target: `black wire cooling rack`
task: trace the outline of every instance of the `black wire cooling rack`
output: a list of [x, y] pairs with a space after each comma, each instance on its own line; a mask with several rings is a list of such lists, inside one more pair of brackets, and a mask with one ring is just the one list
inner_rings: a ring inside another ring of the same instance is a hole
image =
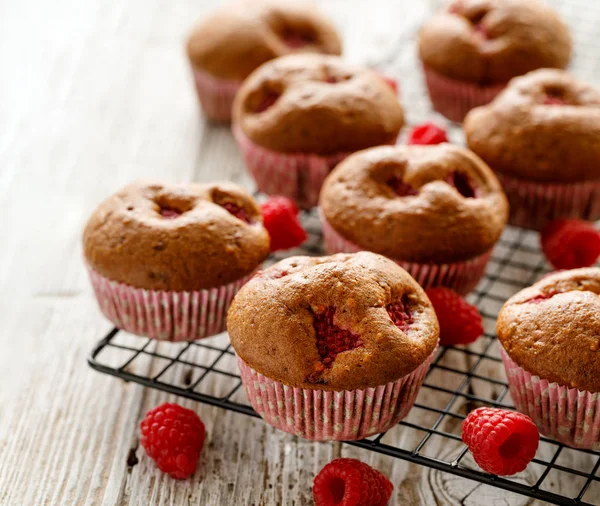
[[[429, 467], [523, 495], [560, 505], [600, 505], [600, 452], [572, 449], [542, 436], [537, 456], [524, 472], [514, 477], [502, 478], [482, 472], [474, 463], [460, 438], [460, 425], [468, 412], [478, 406], [513, 407], [502, 370], [497, 342], [494, 335], [495, 320], [500, 307], [509, 296], [540, 278], [548, 269], [539, 251], [537, 234], [518, 229], [508, 228], [495, 248], [485, 277], [469, 298], [479, 307], [484, 319], [486, 334], [475, 343], [468, 347], [448, 347], [439, 349], [415, 404], [408, 417], [386, 433], [348, 444]], [[235, 356], [226, 335], [187, 343], [163, 343], [130, 335], [115, 328], [95, 346], [88, 360], [91, 367], [104, 373], [215, 406], [256, 417], [245, 396], [235, 362]], [[321, 235], [317, 217], [313, 214], [304, 214], [303, 219], [310, 237], [303, 248], [287, 254], [321, 255]], [[274, 255], [271, 262], [282, 257]]]

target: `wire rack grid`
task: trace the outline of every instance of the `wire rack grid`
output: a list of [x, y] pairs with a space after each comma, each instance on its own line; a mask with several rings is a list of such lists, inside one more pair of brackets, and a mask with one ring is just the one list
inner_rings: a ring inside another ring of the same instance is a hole
[[[600, 453], [570, 448], [542, 436], [537, 456], [524, 473], [508, 478], [497, 477], [483, 472], [475, 465], [460, 436], [460, 426], [468, 411], [480, 406], [513, 407], [502, 370], [497, 341], [493, 330], [498, 311], [505, 300], [513, 293], [537, 280], [548, 271], [537, 245], [537, 234], [518, 229], [508, 228], [495, 248], [485, 277], [470, 297], [483, 316], [486, 330], [485, 335], [469, 347], [443, 347], [439, 349], [413, 408], [407, 417], [391, 430], [364, 440], [347, 443], [358, 447], [415, 463], [554, 504], [590, 506], [600, 504]], [[133, 336], [114, 328], [95, 346], [88, 360], [91, 367], [101, 372], [208, 404], [252, 416], [257, 416], [247, 401], [236, 366], [234, 354], [226, 334], [198, 341], [185, 343], [161, 343], [151, 339]], [[303, 248], [290, 254], [322, 255], [320, 228], [315, 213], [304, 213], [303, 220], [309, 233], [309, 239]], [[274, 255], [269, 261], [277, 261], [282, 256]]]

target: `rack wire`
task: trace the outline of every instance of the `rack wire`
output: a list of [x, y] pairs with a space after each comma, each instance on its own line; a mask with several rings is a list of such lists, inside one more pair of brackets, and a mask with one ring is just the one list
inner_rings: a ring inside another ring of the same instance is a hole
[[[486, 333], [475, 343], [467, 347], [443, 347], [439, 349], [413, 408], [407, 417], [391, 430], [364, 440], [346, 443], [358, 447], [415, 463], [554, 504], [588, 506], [600, 504], [600, 453], [570, 448], [552, 440], [542, 437], [537, 455], [526, 471], [514, 477], [502, 478], [482, 472], [474, 463], [460, 436], [460, 424], [470, 410], [480, 406], [512, 408], [509, 392], [501, 368], [497, 341], [493, 331], [498, 310], [509, 296], [549, 272], [537, 245], [537, 234], [519, 229], [508, 228], [495, 248], [484, 279], [470, 296], [471, 302], [477, 305], [484, 319]], [[194, 342], [180, 343], [163, 343], [150, 339], [133, 336], [114, 328], [95, 346], [88, 360], [90, 366], [101, 372], [208, 404], [247, 415], [257, 417], [245, 396], [235, 362], [235, 356], [226, 334]], [[322, 242], [317, 216], [313, 213], [305, 213], [302, 218], [309, 233], [309, 239], [303, 248], [287, 254], [320, 255]], [[273, 255], [270, 262], [280, 259], [283, 255]]]

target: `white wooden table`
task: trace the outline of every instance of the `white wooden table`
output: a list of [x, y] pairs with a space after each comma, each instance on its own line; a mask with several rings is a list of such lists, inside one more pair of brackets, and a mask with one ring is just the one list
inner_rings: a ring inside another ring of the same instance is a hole
[[[339, 455], [360, 457], [389, 475], [396, 487], [391, 505], [444, 504], [535, 504], [529, 500], [466, 480], [338, 444], [313, 444], [274, 430], [261, 421], [177, 398], [90, 371], [85, 358], [97, 340], [110, 328], [97, 309], [82, 263], [80, 234], [87, 217], [100, 200], [135, 178], [156, 178], [168, 181], [229, 179], [252, 187], [227, 127], [211, 127], [199, 116], [183, 47], [186, 34], [193, 22], [222, 2], [215, 0], [56, 0], [6, 0], [0, 3], [0, 175], [0, 287], [0, 504], [10, 506], [49, 505], [311, 505], [311, 484], [316, 471]], [[440, 2], [411, 0], [325, 0], [319, 2], [344, 33], [346, 55], [352, 61], [378, 65], [400, 80], [409, 123], [417, 123], [431, 116], [416, 59], [414, 37], [419, 25]], [[208, 438], [197, 473], [181, 483], [161, 474], [138, 446], [138, 424], [146, 410], [169, 399], [195, 409], [206, 423]], [[585, 79], [600, 83], [599, 44], [600, 5], [594, 0], [554, 1], [576, 34], [575, 72]], [[553, 491], [568, 490], [570, 482], [556, 480]], [[452, 139], [461, 142], [460, 132], [452, 131]], [[435, 452], [449, 451], [441, 444]]]

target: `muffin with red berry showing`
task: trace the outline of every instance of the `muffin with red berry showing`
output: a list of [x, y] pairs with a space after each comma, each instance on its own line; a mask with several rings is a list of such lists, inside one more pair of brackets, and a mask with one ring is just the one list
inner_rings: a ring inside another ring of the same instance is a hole
[[254, 408], [271, 426], [313, 440], [354, 440], [387, 430], [405, 416], [412, 406], [438, 344], [439, 329], [434, 310], [421, 287], [398, 265], [382, 256], [367, 252], [342, 254], [325, 257], [290, 257], [257, 274], [235, 297], [228, 314], [228, 329], [247, 395]]
[[427, 86], [434, 109], [453, 121], [461, 121], [470, 109], [490, 102], [512, 78], [540, 68], [565, 68], [569, 62], [572, 51], [572, 42], [568, 29], [551, 8], [536, 0], [454, 0], [423, 25], [419, 35], [419, 55], [423, 64]]
[[251, 74], [237, 94], [234, 105], [233, 131], [243, 154], [247, 166], [261, 191], [271, 195], [281, 195], [291, 198], [303, 209], [317, 205], [319, 192], [325, 178], [337, 163], [355, 151], [383, 144], [394, 144], [404, 122], [403, 110], [394, 91], [375, 70], [350, 64], [335, 56], [304, 54], [286, 56], [266, 63]]
[[217, 10], [194, 28], [187, 41], [187, 53], [192, 69], [198, 98], [206, 116], [215, 121], [229, 121], [234, 98], [244, 79], [260, 65], [270, 60], [287, 54], [309, 52], [339, 55], [342, 49], [341, 41], [334, 26], [309, 2], [284, 3], [273, 0], [242, 0], [227, 5]]
[[581, 448], [600, 450], [600, 267], [590, 267], [556, 273], [521, 291], [506, 302], [499, 315], [497, 323], [497, 335], [502, 345], [501, 352], [507, 375], [512, 399], [517, 409], [531, 418], [537, 425], [541, 433], [568, 445]]
[[414, 145], [389, 147], [383, 146], [359, 152], [342, 162], [325, 181], [320, 199], [321, 213], [325, 248], [328, 253], [368, 250], [387, 256], [401, 265], [424, 287], [444, 286], [463, 294], [470, 292], [482, 278], [493, 247], [505, 226], [508, 214], [508, 205], [499, 183], [487, 165], [470, 151], [450, 144], [427, 146]]
[[228, 183], [170, 185], [156, 182], [136, 182], [127, 186], [100, 204], [89, 219], [83, 234], [83, 250], [90, 277], [100, 308], [105, 316], [118, 327], [134, 334], [170, 341], [193, 340], [224, 332], [227, 309], [234, 295], [253, 274], [269, 253], [269, 237], [256, 204], [250, 195], [236, 185]]
[[471, 111], [465, 120], [464, 127], [468, 146], [491, 166], [497, 174], [505, 190], [511, 206], [510, 224], [526, 228], [541, 229], [550, 221], [561, 218], [574, 218], [592, 220], [600, 219], [600, 91], [560, 70], [542, 69], [517, 78], [490, 104]]

